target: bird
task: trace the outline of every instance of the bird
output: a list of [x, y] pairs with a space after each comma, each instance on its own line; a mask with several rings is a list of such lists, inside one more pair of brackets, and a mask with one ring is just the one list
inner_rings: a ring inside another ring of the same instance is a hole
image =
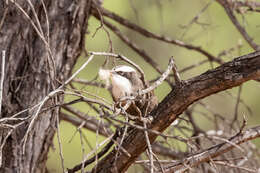
[[[126, 101], [121, 102], [120, 99], [127, 96], [131, 96], [135, 94], [149, 86], [148, 82], [142, 80], [141, 77], [140, 73], [137, 72], [133, 67], [125, 65], [120, 65], [115, 67], [110, 70], [110, 75], [109, 75], [111, 82], [111, 91], [112, 97], [115, 102], [120, 104], [122, 106], [126, 105]], [[126, 112], [131, 115], [134, 116], [144, 117], [148, 114], [158, 105], [158, 101], [156, 95], [155, 97], [154, 91], [152, 91], [139, 97], [138, 97], [133, 101], [131, 103], [126, 109]]]

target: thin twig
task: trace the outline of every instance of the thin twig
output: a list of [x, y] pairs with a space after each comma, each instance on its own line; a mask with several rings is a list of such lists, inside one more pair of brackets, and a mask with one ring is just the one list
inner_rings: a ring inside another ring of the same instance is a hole
[[66, 81], [63, 85], [58, 88], [62, 88], [63, 87], [72, 81], [76, 76], [77, 75], [79, 75], [77, 74], [83, 70], [88, 64], [89, 64], [90, 60], [91, 62], [94, 57], [94, 55], [91, 55], [88, 59], [75, 73], [67, 80]]
[[[148, 133], [147, 131], [144, 131], [146, 141], [148, 148], [149, 153], [150, 165], [150, 172], [153, 173], [154, 171], [153, 155], [153, 153], [151, 145], [149, 138]], [[144, 128], [147, 128], [146, 122], [144, 120], [143, 124]]]
[[5, 20], [9, 9], [8, 5], [5, 9], [4, 7], [4, 12], [2, 14], [2, 18], [0, 22], [0, 31], [1, 31]]
[[[96, 155], [90, 159], [88, 160], [87, 160], [89, 156], [90, 156], [95, 153], [97, 149], [98, 149], [102, 146], [107, 142], [111, 140], [112, 139], [114, 135], [111, 135], [111, 136], [105, 139], [105, 140], [98, 144], [98, 146], [93, 150], [89, 153], [88, 154], [82, 161], [81, 163], [77, 165], [72, 168], [67, 170], [68, 172], [69, 173], [73, 173], [81, 169], [83, 164], [84, 164], [85, 167], [91, 163], [93, 163], [95, 161], [96, 157]], [[108, 148], [103, 148], [102, 150], [102, 155], [103, 153], [103, 152], [107, 152], [110, 148], [109, 146]], [[98, 158], [101, 156], [97, 155]], [[113, 146], [113, 141], [112, 144]]]
[[166, 70], [157, 81], [155, 81], [152, 85], [145, 89], [141, 90], [140, 90], [136, 93], [135, 93], [131, 96], [127, 96], [120, 98], [120, 101], [128, 100], [132, 100], [136, 99], [136, 97], [149, 93], [152, 91], [161, 84], [162, 84], [163, 81], [167, 78], [174, 66], [174, 62], [173, 58], [170, 58], [168, 66]]
[[[98, 150], [99, 149], [97, 149], [99, 144], [98, 143], [99, 130], [100, 120], [99, 118], [98, 123], [98, 124], [96, 132], [96, 144], [95, 157], [95, 164], [97, 164], [99, 158], [98, 157], [98, 152], [97, 154]], [[82, 168], [84, 166], [84, 162], [82, 162]], [[95, 171], [96, 173], [96, 168]]]
[[[129, 21], [114, 13], [109, 11], [109, 10], [102, 8], [102, 10], [101, 11], [103, 15], [112, 19], [132, 30], [139, 33], [144, 36], [149, 38], [153, 38], [167, 43], [172, 44], [192, 50], [196, 51], [202, 54], [208, 58], [211, 61], [218, 62], [216, 63], [222, 64], [223, 62], [224, 61], [218, 58], [217, 58], [210, 53], [203, 49], [199, 46], [195, 46], [184, 42], [179, 40], [172, 39], [168, 37], [161, 36], [151, 32]], [[96, 12], [94, 11], [93, 11], [94, 13]], [[152, 64], [151, 62], [150, 64]], [[150, 59], [149, 60], [150, 62]]]
[[6, 135], [3, 140], [2, 142], [1, 140], [0, 153], [0, 167], [2, 167], [2, 160], [3, 156], [2, 158], [3, 149], [5, 145], [7, 140], [14, 130], [21, 125], [25, 123], [25, 121], [21, 122], [13, 126], [7, 127], [11, 129], [10, 130]]
[[172, 68], [175, 81], [178, 86], [181, 82], [180, 76], [178, 72], [177, 67], [174, 61], [174, 59], [175, 58], [171, 57], [171, 61], [173, 61], [173, 67]]
[[205, 60], [203, 60], [197, 63], [195, 63], [180, 70], [179, 69], [179, 73], [183, 73], [194, 68], [199, 66], [203, 64], [208, 62], [210, 60], [207, 59]]
[[129, 125], [127, 126], [134, 127], [136, 129], [144, 131], [148, 131], [149, 133], [153, 133], [159, 136], [162, 136], [164, 138], [171, 138], [176, 139], [184, 143], [187, 143], [188, 141], [188, 140], [179, 136], [166, 135], [158, 131], [152, 129], [146, 128], [145, 128], [142, 126], [135, 124], [133, 124], [129, 122], [127, 122], [114, 118], [114, 116], [111, 116], [107, 115], [109, 118], [113, 120], [122, 124]]
[[199, 12], [195, 17], [193, 17], [191, 21], [187, 24], [181, 27], [184, 28], [185, 28], [183, 33], [181, 37], [182, 39], [187, 32], [189, 28], [190, 29], [192, 24], [197, 23], [198, 23], [198, 21], [201, 16], [209, 7], [213, 1], [214, 0], [212, 0], [206, 4]]
[[1, 74], [0, 89], [0, 117], [2, 117], [2, 113], [1, 109], [2, 111], [1, 107], [2, 109], [2, 104], [3, 90], [4, 79], [5, 73], [5, 55], [6, 51], [4, 49], [2, 52], [1, 70]]
[[95, 5], [95, 9], [96, 9], [100, 18], [100, 25], [96, 30], [92, 36], [92, 38], [96, 35], [97, 31], [101, 28], [104, 30], [108, 37], [110, 48], [110, 52], [114, 52], [112, 40], [110, 34], [106, 28], [104, 26], [103, 21], [103, 17], [102, 12], [101, 14], [99, 7], [100, 9], [100, 5], [95, 2], [97, 1], [92, 1], [93, 2], [91, 3]]
[[236, 102], [234, 116], [233, 120], [231, 124], [231, 130], [233, 126], [236, 121], [237, 121], [238, 117], [238, 111], [240, 100], [241, 95], [242, 91], [242, 85], [239, 86], [238, 94]]
[[185, 167], [184, 164], [189, 165], [189, 167], [194, 167], [204, 162], [206, 162], [213, 158], [214, 158], [224, 153], [229, 151], [234, 147], [238, 146], [240, 144], [256, 138], [260, 137], [260, 126], [258, 126], [253, 128], [249, 129], [238, 135], [236, 135], [232, 137], [227, 141], [229, 141], [228, 143], [225, 139], [226, 142], [207, 148], [209, 149], [203, 150], [203, 151], [192, 155], [180, 161], [169, 166], [166, 172], [173, 171], [177, 171], [184, 172], [190, 168]]
[[135, 63], [128, 58], [126, 56], [112, 53], [102, 52], [88, 52], [92, 55], [107, 56], [109, 56], [121, 59], [122, 60], [135, 67], [140, 74], [141, 76], [141, 78], [144, 84], [145, 84], [144, 79], [145, 81], [145, 76], [144, 71], [140, 68], [138, 64]]
[[37, 104], [35, 105], [38, 105], [38, 108], [30, 123], [28, 128], [23, 139], [23, 155], [25, 152], [25, 147], [27, 140], [28, 137], [30, 132], [39, 114], [42, 107], [44, 106], [45, 102], [58, 93], [64, 93], [64, 90], [63, 92], [62, 88], [74, 79], [77, 74], [87, 66], [89, 62], [93, 59], [94, 55], [91, 55], [85, 63], [72, 75], [69, 79], [65, 81], [65, 83], [53, 91], [48, 94], [44, 99]]
[[249, 35], [242, 25], [239, 22], [233, 12], [232, 9], [229, 4], [228, 1], [224, 0], [217, 0], [222, 6], [225, 10], [227, 14], [231, 21], [243, 37], [254, 50], [260, 50], [260, 46], [253, 41], [255, 40], [251, 37]]
[[159, 159], [154, 152], [153, 155], [159, 165], [160, 169], [161, 169], [162, 173], [165, 173], [165, 171], [162, 164], [161, 163]]
[[[124, 128], [123, 134], [121, 139], [120, 140], [119, 144], [119, 148], [122, 147], [122, 144], [124, 140], [127, 133], [128, 125], [125, 125]], [[119, 150], [118, 148], [115, 158], [115, 162], [116, 162], [119, 154]], [[126, 116], [126, 122], [130, 121], [128, 120], [128, 116]]]
[[64, 159], [62, 150], [62, 146], [61, 142], [60, 133], [59, 122], [60, 124], [59, 119], [59, 115], [57, 112], [56, 116], [56, 120], [57, 132], [57, 136], [59, 149], [59, 153], [61, 161], [61, 162], [63, 173], [65, 173]]
[[[82, 123], [82, 119], [69, 115], [65, 113], [61, 112], [60, 115], [60, 119], [68, 122], [74, 125], [75, 126], [80, 126]], [[97, 125], [93, 122], [91, 120], [89, 121], [83, 120], [84, 124], [83, 127], [88, 130], [95, 132], [97, 129]], [[111, 129], [106, 126], [106, 125], [107, 124], [103, 125], [102, 126], [100, 129], [100, 134], [106, 137], [110, 136], [113, 133]]]
[[26, 132], [24, 137], [23, 138], [23, 155], [25, 152], [25, 145], [26, 145], [29, 134], [30, 133], [35, 122], [40, 112], [40, 111], [44, 105], [47, 100], [48, 100], [55, 95], [60, 92], [63, 92], [63, 90], [58, 89], [60, 90], [55, 90], [52, 92], [50, 92], [40, 103], [36, 104], [39, 105], [37, 110], [32, 119]]
[[79, 78], [75, 78], [74, 80], [73, 78], [73, 82], [76, 82], [81, 84], [93, 86], [98, 87], [105, 88], [106, 87], [105, 84], [97, 82], [87, 80]]
[[[145, 50], [141, 49], [140, 48], [140, 47], [131, 41], [129, 39], [126, 35], [122, 34], [118, 28], [107, 21], [105, 20], [103, 20], [104, 24], [111, 30], [124, 42], [132, 49], [138, 54], [142, 57], [143, 57], [145, 61], [151, 65], [157, 72], [161, 74], [162, 72], [159, 67], [157, 63], [153, 60], [153, 58], [149, 56]], [[99, 19], [99, 16], [94, 16], [98, 19]]]
[[[81, 127], [79, 127], [78, 131], [79, 129], [80, 139], [80, 140], [82, 152], [82, 161], [84, 159], [85, 153], [84, 145], [83, 140]], [[84, 164], [82, 164], [81, 172], [84, 173]], [[83, 122], [82, 124], [84, 124]]]
[[46, 23], [47, 37], [47, 42], [48, 44], [50, 39], [49, 36], [50, 31], [49, 27], [50, 29], [49, 20], [47, 9], [45, 4], [43, 0], [41, 0], [41, 1], [44, 11], [46, 19]]
[[111, 108], [113, 107], [100, 100], [95, 99], [91, 98], [88, 98], [81, 94], [76, 93], [72, 92], [64, 92], [65, 94], [70, 95], [77, 96], [81, 98], [82, 100], [80, 101], [87, 102], [98, 104], [101, 106], [102, 106], [109, 110], [113, 111], [115, 109]]
[[[14, 2], [14, 4], [24, 15], [30, 22], [33, 27], [38, 35], [44, 43], [46, 47], [51, 58], [51, 60], [53, 64], [53, 72], [55, 76], [55, 63], [52, 53], [49, 43], [47, 42], [40, 27], [39, 26], [40, 30], [38, 29], [36, 25], [30, 17], [26, 12], [16, 1], [12, 1], [13, 4]], [[34, 8], [32, 4], [31, 5], [30, 0], [27, 0], [33, 10], [34, 10]], [[38, 22], [37, 18], [38, 20], [37, 14], [33, 14], [36, 16], [36, 19]], [[39, 21], [38, 23], [37, 21], [38, 25], [40, 25]]]
[[258, 170], [254, 169], [243, 167], [236, 165], [226, 162], [218, 161], [214, 161], [215, 164], [220, 165], [227, 166], [233, 168], [241, 169], [241, 170], [249, 172], [256, 173], [257, 171]]
[[128, 157], [130, 157], [129, 153], [122, 147], [116, 142], [116, 140], [120, 135], [122, 129], [120, 128], [121, 129], [117, 129], [115, 133], [104, 141], [108, 141], [106, 140], [111, 139], [108, 143], [100, 152], [96, 154], [91, 158], [87, 160], [88, 157], [97, 151], [97, 149], [104, 143], [100, 144], [98, 144], [98, 148], [94, 149], [91, 153], [90, 152], [86, 158], [79, 164], [75, 165], [73, 168], [69, 169], [68, 168], [68, 173], [73, 173], [81, 169], [83, 164], [85, 167], [90, 164], [92, 163], [103, 156], [103, 155], [107, 153], [114, 143], [118, 146], [120, 150], [122, 150], [124, 154]]

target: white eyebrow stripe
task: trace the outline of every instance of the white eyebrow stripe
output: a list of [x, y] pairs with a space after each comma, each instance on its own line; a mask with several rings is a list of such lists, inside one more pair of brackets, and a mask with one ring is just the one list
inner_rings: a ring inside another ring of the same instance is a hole
[[133, 72], [137, 71], [133, 68], [129, 66], [121, 65], [123, 66], [117, 66], [112, 69], [113, 71], [120, 72], [118, 71], [127, 72]]

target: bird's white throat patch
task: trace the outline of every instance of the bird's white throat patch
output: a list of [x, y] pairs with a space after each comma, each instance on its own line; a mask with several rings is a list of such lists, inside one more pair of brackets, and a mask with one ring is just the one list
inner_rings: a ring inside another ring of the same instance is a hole
[[119, 98], [124, 96], [129, 95], [132, 93], [132, 85], [128, 79], [119, 75], [115, 74], [111, 76], [112, 88], [112, 92], [115, 98], [119, 99]]

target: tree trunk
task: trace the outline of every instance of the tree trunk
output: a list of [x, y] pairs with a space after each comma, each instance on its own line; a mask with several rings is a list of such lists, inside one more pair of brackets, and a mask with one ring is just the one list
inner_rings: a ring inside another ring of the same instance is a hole
[[[51, 92], [67, 79], [83, 47], [84, 39], [90, 7], [90, 0], [81, 0], [77, 1], [71, 0], [61, 0], [57, 1], [47, 0], [40, 1], [32, 0], [31, 5], [29, 0], [18, 0], [13, 3], [10, 1], [0, 1], [0, 51], [6, 51], [4, 81], [1, 118], [6, 118], [35, 105], [41, 101]], [[33, 109], [29, 109], [18, 115], [19, 118], [28, 118], [23, 124], [19, 119], [13, 120], [7, 120], [4, 122], [0, 122], [0, 139], [2, 144], [6, 140], [2, 153], [1, 172], [20, 172], [24, 173], [35, 172], [46, 172], [46, 165], [47, 156], [56, 128], [56, 118], [59, 112], [59, 108], [51, 109], [40, 112], [39, 116], [35, 116], [39, 106]], [[63, 100], [63, 96], [59, 96], [55, 95], [44, 104], [44, 107], [51, 106]], [[25, 145], [25, 149], [23, 154], [23, 148], [24, 138], [30, 124], [32, 122]], [[10, 136], [7, 134], [14, 128]], [[1, 63], [3, 61], [1, 54]], [[46, 6], [47, 15], [45, 11]], [[31, 24], [34, 23], [35, 27]]]

